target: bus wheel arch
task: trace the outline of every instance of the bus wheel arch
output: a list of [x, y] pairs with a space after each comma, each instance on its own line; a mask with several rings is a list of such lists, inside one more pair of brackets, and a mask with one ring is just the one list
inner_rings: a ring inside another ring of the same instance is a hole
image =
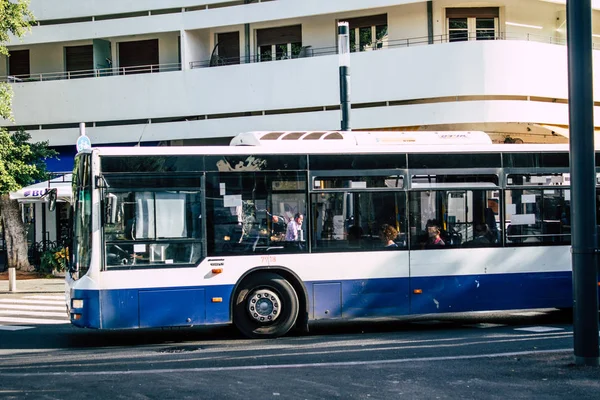
[[[293, 328], [307, 331], [308, 317], [307, 306], [308, 302], [306, 291], [298, 277], [290, 271], [284, 268], [265, 267], [251, 270], [240, 279], [233, 293], [231, 305], [231, 312], [233, 324], [246, 336], [254, 338], [266, 338], [283, 336]], [[261, 302], [262, 312], [253, 309], [257, 302]], [[282, 315], [277, 315], [277, 309], [281, 306]], [[266, 319], [261, 320], [261, 315]], [[284, 304], [276, 304], [280, 301]]]

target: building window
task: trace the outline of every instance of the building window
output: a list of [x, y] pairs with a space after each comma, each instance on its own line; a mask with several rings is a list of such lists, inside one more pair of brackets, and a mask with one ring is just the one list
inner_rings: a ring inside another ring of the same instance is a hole
[[158, 39], [151, 39], [149, 40], [122, 42], [118, 43], [119, 63], [119, 74], [133, 74], [144, 73], [159, 72], [159, 44]]
[[387, 46], [388, 35], [387, 14], [378, 15], [354, 18], [345, 20], [349, 23], [350, 37], [350, 52], [375, 50], [383, 48]]
[[494, 40], [498, 35], [498, 23], [499, 9], [496, 7], [483, 7], [479, 8], [450, 8], [446, 9], [447, 25], [447, 34], [449, 42], [473, 40]]
[[262, 29], [257, 30], [257, 45], [259, 61], [269, 61], [293, 58], [297, 58], [302, 48], [302, 36], [301, 25]]
[[240, 48], [239, 31], [234, 31], [236, 32], [220, 33], [217, 34], [216, 54], [211, 59], [210, 66], [225, 65], [240, 64]]
[[80, 46], [73, 46], [65, 47], [65, 66], [70, 78], [81, 78], [94, 76], [93, 69], [93, 45], [82, 45]]
[[29, 50], [28, 49], [24, 50], [14, 50], [9, 52], [10, 55], [8, 59], [8, 75], [12, 76], [16, 76], [21, 79], [25, 79], [29, 77], [30, 73], [30, 57]]

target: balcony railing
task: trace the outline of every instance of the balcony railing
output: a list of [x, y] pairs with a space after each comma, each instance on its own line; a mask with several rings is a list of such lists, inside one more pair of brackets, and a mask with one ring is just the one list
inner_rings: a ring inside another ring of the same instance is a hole
[[58, 80], [86, 78], [122, 75], [127, 75], [147, 73], [157, 73], [162, 72], [177, 71], [181, 70], [181, 63], [171, 63], [169, 64], [141, 65], [139, 66], [121, 67], [105, 68], [89, 70], [85, 70], [58, 72], [43, 73], [24, 75], [12, 75], [0, 77], [0, 82], [16, 83], [25, 82], [36, 82]]
[[[145, 65], [126, 67], [118, 67], [88, 70], [31, 74], [27, 75], [18, 75], [0, 76], [0, 82], [16, 83], [21, 82], [35, 82], [59, 80], [136, 74], [145, 73], [155, 73], [181, 70], [181, 64], [176, 63], [165, 64]], [[266, 61], [262, 55], [251, 55], [244, 57], [224, 58], [217, 55], [208, 60], [189, 62], [192, 69], [251, 63], [277, 61], [282, 60], [333, 55], [337, 54], [337, 47], [328, 47], [314, 48], [310, 46], [303, 46], [300, 52], [296, 54], [281, 54]], [[379, 51], [388, 49], [464, 41], [465, 37], [460, 40], [454, 40], [447, 34], [430, 37], [426, 36], [401, 39], [389, 39], [377, 42], [366, 46], [363, 51]], [[468, 37], [469, 40], [510, 40], [529, 41], [559, 45], [566, 45], [566, 39], [528, 33], [519, 33], [503, 32], [493, 36], [476, 37], [475, 35]], [[593, 43], [593, 49], [600, 49], [600, 42]]]
[[[365, 46], [364, 51], [376, 51], [394, 48], [409, 47], [422, 45], [435, 44], [473, 40], [510, 40], [531, 41], [543, 43], [562, 45], [566, 45], [566, 40], [549, 36], [526, 33], [516, 33], [505, 32], [492, 36], [481, 36], [477, 37], [475, 33], [464, 36], [459, 40], [446, 34], [442, 35], [435, 35], [431, 39], [427, 36], [398, 39], [389, 39], [381, 41]], [[284, 54], [275, 59], [263, 60], [260, 55], [252, 55], [248, 57], [223, 58], [216, 55], [209, 60], [197, 61], [190, 62], [190, 69], [229, 65], [273, 61], [300, 58], [313, 57], [337, 54], [337, 47], [312, 48], [311, 46], [304, 46], [299, 54]], [[600, 43], [593, 43], [593, 49], [600, 49]]]

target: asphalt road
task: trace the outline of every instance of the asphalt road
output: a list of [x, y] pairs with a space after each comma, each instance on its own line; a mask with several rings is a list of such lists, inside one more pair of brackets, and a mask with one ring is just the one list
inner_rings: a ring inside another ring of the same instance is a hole
[[0, 399], [22, 398], [35, 399], [241, 399], [259, 398], [278, 399], [389, 399], [393, 398], [454, 399], [567, 399], [598, 399], [600, 395], [600, 368], [573, 366], [571, 314], [554, 310], [530, 311], [425, 317], [402, 321], [311, 325], [311, 333], [272, 340], [247, 340], [230, 327], [102, 332], [78, 329], [64, 323], [31, 325], [23, 330], [0, 330]]

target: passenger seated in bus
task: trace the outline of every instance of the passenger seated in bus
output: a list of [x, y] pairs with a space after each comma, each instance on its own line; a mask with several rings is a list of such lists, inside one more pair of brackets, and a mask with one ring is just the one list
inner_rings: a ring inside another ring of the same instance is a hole
[[434, 220], [429, 220], [427, 223], [427, 239], [424, 244], [424, 248], [436, 248], [445, 246], [444, 240], [440, 237], [441, 231], [439, 223]]
[[485, 223], [487, 226], [487, 237], [490, 243], [495, 243], [499, 241], [499, 233], [496, 221], [495, 214], [492, 208], [489, 207], [484, 210], [485, 219]]
[[394, 249], [399, 247], [394, 241], [398, 235], [398, 231], [393, 227], [389, 225], [385, 224], [381, 226], [380, 237], [386, 249]]
[[477, 223], [474, 228], [474, 238], [471, 240], [465, 243], [465, 247], [486, 247], [491, 245], [492, 243], [489, 238], [489, 230], [486, 224], [482, 223]]

